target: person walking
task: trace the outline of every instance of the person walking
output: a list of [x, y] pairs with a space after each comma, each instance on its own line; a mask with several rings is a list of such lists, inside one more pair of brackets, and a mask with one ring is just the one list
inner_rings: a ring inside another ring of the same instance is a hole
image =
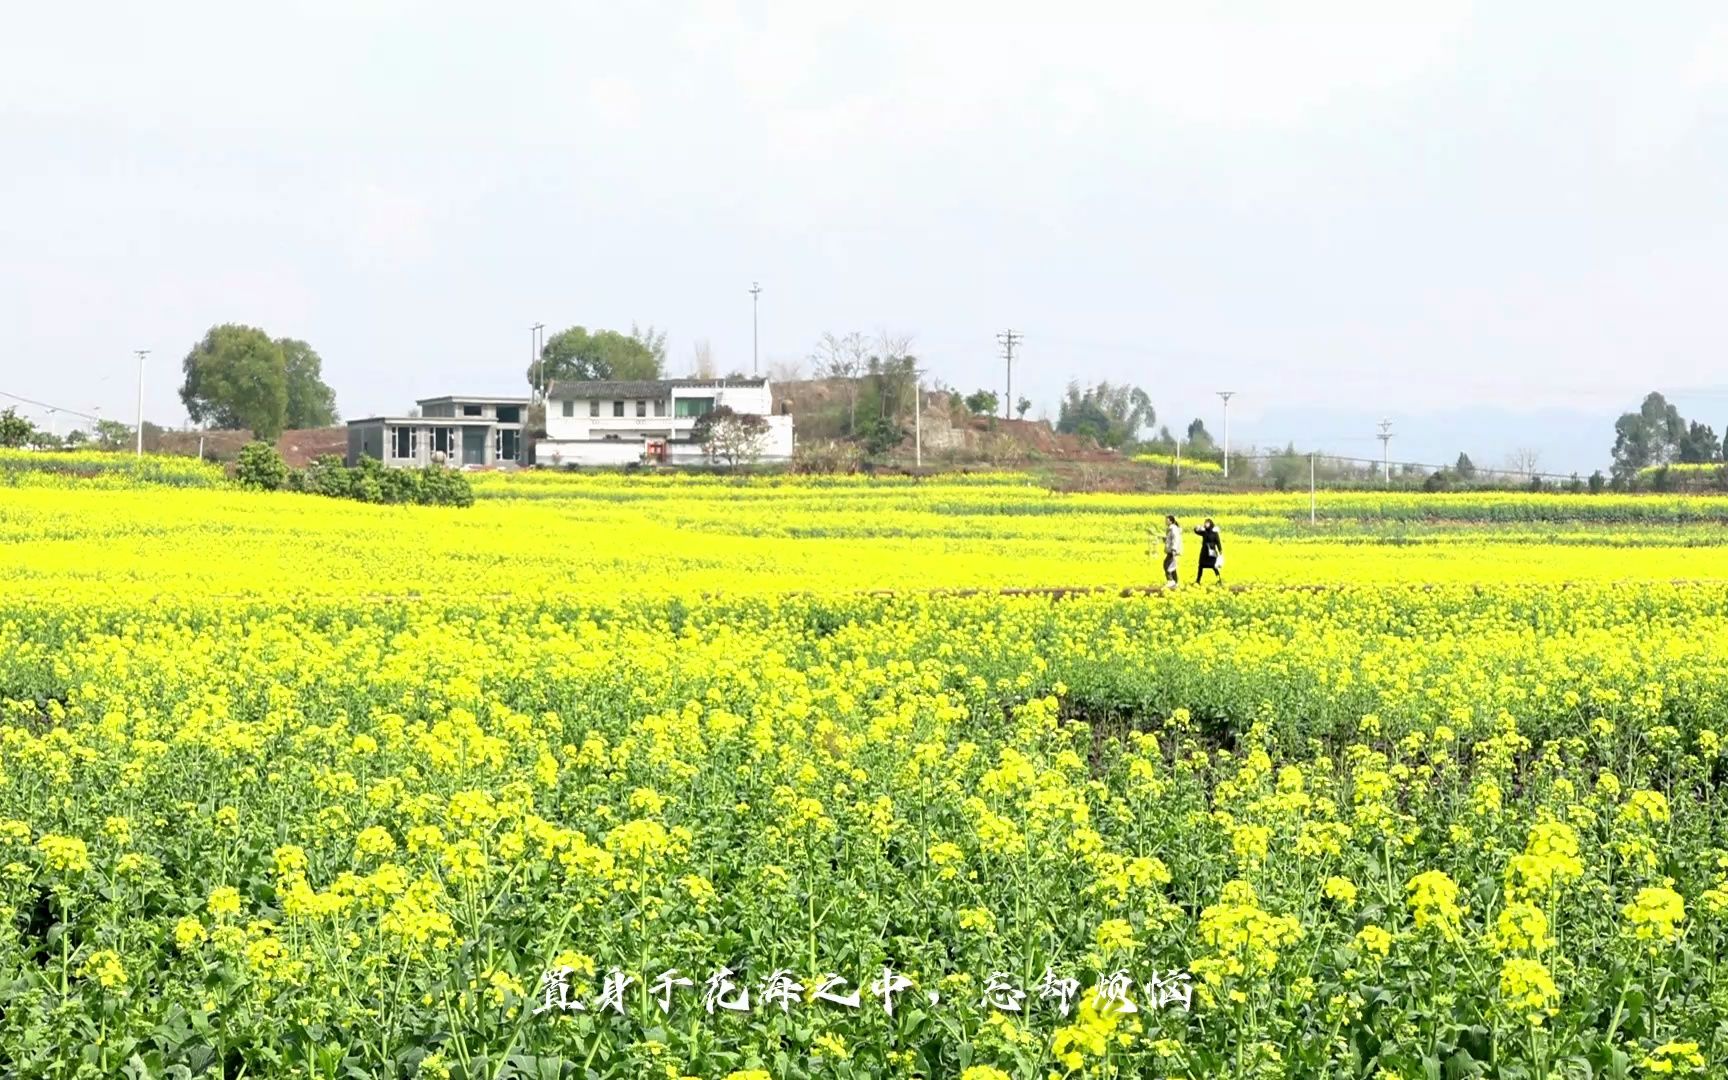
[[1220, 534], [1212, 519], [1206, 518], [1201, 526], [1195, 529], [1196, 534], [1201, 537], [1201, 549], [1195, 583], [1200, 584], [1205, 569], [1212, 568], [1216, 579], [1221, 583], [1221, 568], [1223, 564], [1222, 543]]
[[1178, 563], [1182, 548], [1182, 532], [1175, 515], [1167, 515], [1164, 542], [1164, 568], [1166, 579], [1165, 588], [1176, 588], [1178, 584]]

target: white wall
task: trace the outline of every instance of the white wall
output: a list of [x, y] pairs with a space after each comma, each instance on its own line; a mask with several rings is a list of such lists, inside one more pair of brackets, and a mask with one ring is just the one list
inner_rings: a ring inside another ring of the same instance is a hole
[[716, 407], [725, 406], [738, 413], [768, 416], [772, 410], [772, 399], [770, 386], [766, 383], [759, 387], [691, 388], [675, 391], [675, 397], [715, 397]]
[[761, 461], [789, 461], [793, 455], [794, 445], [793, 417], [789, 415], [770, 415], [765, 417], [769, 428]]
[[570, 465], [591, 466], [618, 466], [641, 461], [644, 444], [639, 440], [628, 439], [584, 441], [541, 439], [536, 445], [536, 464], [542, 467], [561, 467]]
[[[546, 410], [547, 439], [554, 441], [600, 439], [615, 433], [626, 439], [639, 439], [652, 433], [664, 433], [673, 440], [686, 439], [697, 418], [676, 416], [678, 399], [714, 398], [716, 407], [727, 406], [737, 412], [769, 417], [772, 407], [771, 387], [765, 383], [761, 386], [742, 387], [696, 386], [672, 388], [662, 416], [654, 416], [653, 399], [647, 399], [647, 416], [635, 416], [635, 399], [626, 399], [624, 417], [613, 417], [611, 397], [600, 401], [600, 416], [591, 415], [589, 399], [571, 399], [571, 416], [564, 416], [565, 401], [562, 397], [551, 399]], [[580, 385], [572, 385], [568, 392], [581, 393]]]

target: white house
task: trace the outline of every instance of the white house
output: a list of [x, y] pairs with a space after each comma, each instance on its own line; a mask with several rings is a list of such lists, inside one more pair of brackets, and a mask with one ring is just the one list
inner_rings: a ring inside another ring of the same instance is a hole
[[417, 400], [421, 416], [377, 416], [348, 421], [348, 466], [355, 466], [362, 457], [373, 457], [390, 466], [418, 468], [439, 460], [453, 467], [510, 467], [521, 463], [523, 442], [523, 421], [529, 402], [526, 397], [448, 396]]
[[535, 460], [541, 466], [585, 465], [621, 465], [633, 463], [694, 464], [710, 460], [700, 444], [692, 440], [692, 430], [700, 416], [724, 406], [736, 413], [761, 416], [769, 425], [758, 462], [785, 462], [793, 453], [793, 423], [790, 414], [773, 415], [771, 390], [767, 379], [685, 379], [632, 381], [557, 381], [548, 389], [545, 421], [546, 437], [536, 443]]

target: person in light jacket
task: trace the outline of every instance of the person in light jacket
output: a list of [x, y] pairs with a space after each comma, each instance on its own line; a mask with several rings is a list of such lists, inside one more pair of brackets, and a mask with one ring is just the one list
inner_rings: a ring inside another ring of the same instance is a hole
[[1221, 568], [1223, 561], [1221, 537], [1212, 519], [1206, 518], [1202, 526], [1195, 528], [1196, 534], [1201, 537], [1201, 548], [1195, 584], [1199, 584], [1202, 579], [1204, 570], [1210, 568], [1214, 570], [1215, 578], [1221, 582]]
[[1182, 530], [1174, 515], [1167, 515], [1164, 539], [1164, 568], [1166, 579], [1166, 588], [1175, 588], [1178, 584], [1178, 563], [1182, 548]]

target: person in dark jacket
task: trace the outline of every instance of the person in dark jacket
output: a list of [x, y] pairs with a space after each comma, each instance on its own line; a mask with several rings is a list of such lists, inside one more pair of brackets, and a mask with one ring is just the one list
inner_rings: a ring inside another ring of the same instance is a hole
[[1221, 582], [1221, 567], [1223, 563], [1222, 544], [1221, 537], [1212, 519], [1208, 518], [1195, 531], [1201, 538], [1201, 547], [1195, 584], [1200, 584], [1205, 570], [1209, 568], [1213, 569], [1216, 579]]

